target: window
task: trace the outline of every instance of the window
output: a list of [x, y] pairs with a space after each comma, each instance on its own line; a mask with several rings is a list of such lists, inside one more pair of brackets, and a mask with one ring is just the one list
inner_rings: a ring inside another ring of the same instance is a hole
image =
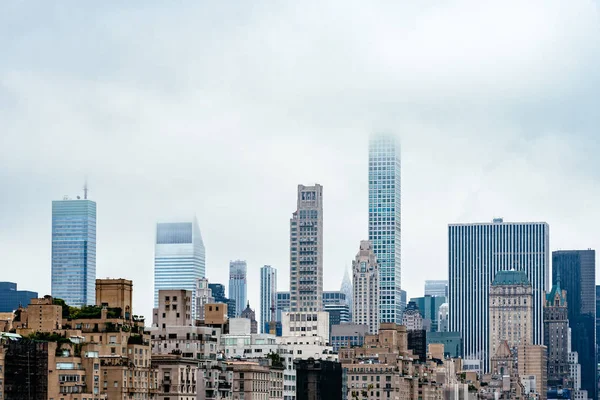
[[173, 296], [173, 301], [177, 301], [177, 296]]

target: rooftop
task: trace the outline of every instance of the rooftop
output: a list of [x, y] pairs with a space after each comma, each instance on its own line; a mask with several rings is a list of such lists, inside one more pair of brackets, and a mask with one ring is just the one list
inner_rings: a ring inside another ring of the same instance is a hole
[[512, 269], [514, 270], [502, 271], [498, 271], [492, 283], [493, 286], [506, 285], [530, 285], [530, 282], [525, 271]]

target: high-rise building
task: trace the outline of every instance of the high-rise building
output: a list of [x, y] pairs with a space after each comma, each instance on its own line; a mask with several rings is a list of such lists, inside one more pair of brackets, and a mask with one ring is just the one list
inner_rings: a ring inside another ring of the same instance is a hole
[[598, 376], [600, 376], [600, 285], [597, 285], [596, 288], [596, 353], [598, 368]]
[[567, 305], [567, 292], [560, 287], [560, 282], [557, 282], [546, 296], [544, 311], [544, 344], [548, 350], [548, 383], [550, 387], [562, 387], [565, 380], [569, 378], [570, 373], [569, 360], [569, 329]]
[[533, 344], [543, 344], [543, 310], [544, 294], [549, 288], [549, 228], [547, 223], [506, 223], [500, 217], [491, 223], [449, 224], [449, 330], [461, 332], [463, 336], [464, 369], [489, 371], [489, 308], [489, 289], [497, 271], [515, 269], [525, 271], [532, 286], [533, 298]]
[[78, 307], [95, 304], [96, 256], [96, 202], [87, 199], [87, 189], [85, 198], [73, 200], [66, 197], [62, 200], [52, 202], [52, 271], [51, 292], [53, 297], [63, 299], [68, 305]]
[[[188, 221], [158, 223], [156, 229], [154, 273], [154, 307], [158, 307], [159, 300], [158, 296], [159, 290], [187, 290], [192, 292], [192, 299], [196, 299], [196, 288], [197, 280], [205, 277], [205, 249], [196, 217]], [[197, 317], [196, 303], [192, 300], [192, 318]]]
[[419, 309], [417, 305], [414, 301], [409, 301], [407, 305], [403, 314], [403, 318], [402, 325], [404, 325], [408, 331], [419, 330], [423, 330], [423, 318]]
[[196, 297], [192, 300], [196, 305], [196, 314], [195, 319], [203, 321], [205, 318], [204, 306], [207, 304], [215, 303], [215, 299], [212, 295], [212, 290], [210, 289], [208, 279], [204, 278], [201, 278], [196, 281]]
[[422, 297], [411, 298], [410, 301], [415, 302], [423, 318], [423, 329], [429, 332], [438, 332], [439, 330], [440, 307], [445, 304], [446, 298], [445, 296], [436, 296], [426, 295]]
[[521, 379], [521, 383], [525, 386], [525, 393], [535, 393], [538, 395], [532, 398], [546, 399], [547, 389], [547, 348], [542, 345], [522, 345], [518, 347], [518, 373]]
[[379, 327], [379, 278], [379, 267], [377, 259], [370, 241], [361, 241], [359, 250], [352, 264], [353, 274], [353, 302], [354, 315], [353, 322], [356, 324], [361, 324], [369, 326], [369, 334], [377, 334]]
[[447, 298], [448, 294], [448, 280], [426, 280], [424, 287], [424, 295], [426, 296], [439, 297], [443, 297]]
[[247, 266], [246, 261], [240, 260], [230, 261], [229, 272], [229, 298], [236, 301], [236, 310], [235, 314], [238, 318], [244, 310], [247, 302]]
[[283, 313], [290, 312], [290, 291], [282, 291], [277, 293], [277, 304], [276, 317], [278, 322], [282, 322], [282, 317]]
[[390, 135], [375, 135], [370, 138], [369, 149], [369, 236], [379, 264], [380, 283], [380, 321], [400, 324], [402, 320], [402, 315], [405, 305], [402, 300], [401, 287], [401, 174], [400, 149], [394, 137]]
[[347, 267], [344, 272], [344, 276], [341, 285], [340, 292], [344, 293], [346, 297], [346, 304], [348, 305], [350, 313], [350, 317], [352, 316], [353, 296], [353, 291], [352, 280], [349, 273]]
[[569, 324], [572, 334], [572, 341], [571, 345], [572, 351], [578, 353], [581, 366], [581, 388], [587, 391], [589, 397], [596, 399], [597, 389], [596, 342], [595, 322], [596, 310], [595, 277], [595, 250], [578, 250], [556, 251], [552, 253], [552, 280], [555, 285], [560, 279], [560, 285], [566, 292]]
[[240, 318], [245, 319], [249, 319], [250, 321], [251, 330], [250, 333], [253, 334], [257, 334], [258, 332], [258, 324], [255, 318], [255, 312], [254, 310], [250, 308], [249, 302], [248, 302], [245, 309], [240, 313]]
[[0, 312], [12, 312], [16, 310], [21, 306], [25, 307], [29, 304], [30, 300], [38, 298], [38, 293], [30, 291], [17, 290], [17, 284], [12, 282], [0, 282]]
[[521, 270], [498, 271], [489, 290], [489, 305], [490, 327], [489, 352], [490, 358], [495, 357], [501, 345], [505, 342], [515, 354], [518, 346], [531, 344], [533, 338], [532, 325], [533, 319], [532, 288], [526, 273]]
[[276, 316], [272, 316], [276, 309], [277, 299], [277, 270], [271, 266], [265, 265], [260, 270], [261, 275], [260, 286], [260, 324], [262, 333], [269, 333], [265, 330], [268, 322], [276, 320]]
[[298, 185], [297, 202], [297, 209], [290, 220], [290, 311], [295, 312], [311, 312], [323, 310], [322, 298], [323, 286], [323, 189], [321, 185], [317, 184], [313, 186]]
[[218, 283], [209, 283], [208, 286], [210, 290], [215, 303], [220, 303], [227, 304], [227, 318], [236, 318], [236, 302], [234, 299], [230, 299], [225, 296], [225, 285]]

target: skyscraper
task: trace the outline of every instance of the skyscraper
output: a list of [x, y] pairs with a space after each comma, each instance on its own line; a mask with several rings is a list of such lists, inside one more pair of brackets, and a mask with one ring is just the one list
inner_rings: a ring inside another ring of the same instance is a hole
[[548, 350], [548, 385], [551, 387], [562, 387], [564, 381], [568, 379], [570, 374], [569, 359], [569, 329], [567, 303], [566, 291], [560, 287], [560, 282], [557, 282], [546, 296], [544, 311], [544, 344]]
[[560, 279], [560, 286], [566, 290], [569, 325], [572, 333], [571, 350], [578, 353], [581, 368], [581, 388], [587, 391], [589, 398], [596, 398], [597, 372], [596, 360], [595, 325], [596, 304], [595, 291], [595, 250], [578, 250], [558, 251], [552, 252], [552, 278], [553, 284], [557, 284]]
[[526, 273], [521, 270], [511, 270], [497, 272], [489, 290], [489, 304], [490, 326], [489, 351], [490, 359], [496, 357], [499, 349], [506, 343], [512, 352], [516, 353], [518, 346], [530, 345], [532, 341], [532, 325], [533, 319], [532, 288]]
[[236, 304], [236, 310], [235, 314], [238, 318], [246, 308], [247, 302], [247, 266], [246, 261], [240, 260], [230, 261], [229, 274], [229, 298], [235, 300]]
[[373, 135], [369, 144], [369, 238], [371, 242], [379, 264], [380, 282], [380, 321], [400, 324], [402, 320], [402, 315], [405, 305], [402, 300], [401, 287], [401, 176], [400, 149], [392, 135]]
[[426, 280], [424, 287], [424, 295], [427, 296], [442, 297], [447, 298], [448, 294], [448, 280]]
[[290, 220], [290, 311], [295, 312], [301, 312], [322, 311], [323, 269], [323, 187], [317, 183], [315, 186], [298, 185], [297, 202], [297, 209]]
[[354, 291], [353, 296], [354, 302], [353, 306], [354, 312], [353, 322], [357, 324], [363, 324], [369, 326], [369, 334], [377, 334], [379, 330], [379, 266], [371, 242], [367, 241], [361, 241], [359, 250], [352, 264], [353, 272], [353, 287]]
[[51, 292], [53, 297], [63, 299], [68, 305], [78, 307], [95, 304], [96, 256], [96, 202], [87, 199], [87, 189], [85, 198], [73, 200], [65, 197], [62, 201], [52, 201], [52, 271]]
[[499, 218], [490, 223], [456, 224], [449, 224], [449, 305], [450, 331], [457, 331], [463, 334], [464, 367], [470, 369], [489, 371], [489, 290], [497, 271], [514, 269], [525, 271], [532, 287], [534, 305], [533, 314], [533, 344], [543, 344], [543, 314], [544, 292], [548, 290], [549, 282], [549, 228], [547, 223], [505, 223]]
[[155, 307], [158, 307], [158, 290], [187, 290], [192, 292], [192, 318], [198, 318], [197, 310], [196, 291], [197, 280], [205, 277], [205, 249], [196, 217], [188, 221], [158, 223], [156, 229], [154, 272], [154, 299]]
[[261, 275], [260, 286], [260, 324], [262, 333], [268, 333], [265, 329], [266, 323], [276, 320], [276, 316], [272, 316], [272, 312], [275, 312], [277, 303], [277, 270], [271, 266], [265, 265], [260, 270]]
[[350, 316], [352, 316], [353, 296], [353, 292], [352, 279], [351, 279], [347, 269], [345, 269], [344, 276], [341, 285], [340, 292], [345, 293], [345, 301], [349, 308]]
[[214, 299], [215, 303], [220, 303], [227, 304], [227, 314], [228, 318], [233, 318], [237, 317], [236, 312], [236, 302], [234, 299], [230, 299], [225, 296], [225, 285], [218, 283], [209, 283], [208, 286], [211, 291], [212, 296]]

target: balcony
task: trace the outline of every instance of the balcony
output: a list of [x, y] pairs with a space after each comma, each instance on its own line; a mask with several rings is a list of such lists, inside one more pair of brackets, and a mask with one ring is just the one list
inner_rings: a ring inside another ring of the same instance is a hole
[[218, 385], [219, 392], [220, 391], [227, 391], [231, 390], [232, 385], [231, 384], [231, 383], [224, 382], [220, 382]]

